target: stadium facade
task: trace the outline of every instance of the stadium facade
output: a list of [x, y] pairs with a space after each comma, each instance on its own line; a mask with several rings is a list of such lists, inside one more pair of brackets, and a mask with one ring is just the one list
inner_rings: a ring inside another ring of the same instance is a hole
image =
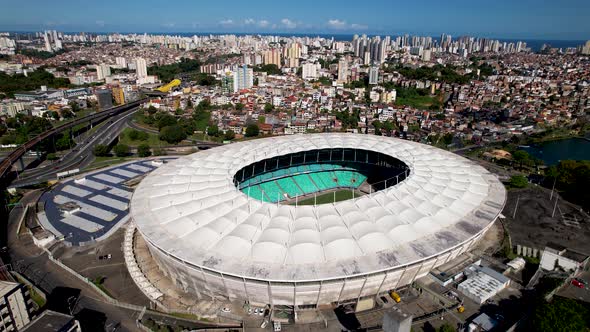
[[[354, 301], [408, 285], [434, 268], [471, 249], [491, 226], [503, 208], [506, 195], [503, 185], [485, 169], [460, 156], [423, 144], [381, 136], [350, 134], [314, 134], [276, 137], [231, 144], [193, 154], [164, 165], [147, 176], [136, 189], [131, 202], [131, 215], [159, 267], [180, 288], [199, 297], [248, 301], [252, 303], [310, 308]], [[355, 190], [360, 197], [331, 203], [304, 205], [297, 204], [298, 197], [315, 197], [323, 192], [334, 192], [339, 190]]]

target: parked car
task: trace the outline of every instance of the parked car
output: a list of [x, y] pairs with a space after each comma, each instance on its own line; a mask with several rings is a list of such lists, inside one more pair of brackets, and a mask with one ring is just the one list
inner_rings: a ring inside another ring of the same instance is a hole
[[576, 279], [572, 279], [571, 284], [579, 288], [585, 288], [585, 285], [581, 282]]
[[227, 313], [231, 312], [231, 309], [227, 307], [223, 307], [221, 311]]
[[274, 321], [276, 322], [273, 322], [274, 331], [276, 332], [280, 332], [282, 328], [280, 322]]

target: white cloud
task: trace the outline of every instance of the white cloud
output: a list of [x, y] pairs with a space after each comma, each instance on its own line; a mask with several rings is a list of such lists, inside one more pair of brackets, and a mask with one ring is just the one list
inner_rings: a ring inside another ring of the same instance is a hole
[[169, 28], [173, 28], [175, 25], [175, 23], [165, 23], [161, 25], [164, 27]]
[[219, 21], [219, 24], [224, 25], [233, 25], [234, 21], [231, 19], [227, 19]]
[[292, 21], [289, 19], [285, 18], [281, 20], [282, 25], [287, 28], [289, 29], [293, 29], [297, 27], [297, 23], [293, 21]]
[[347, 28], [347, 25], [345, 21], [337, 19], [330, 19], [328, 22], [328, 26], [334, 29], [343, 29]]
[[97, 25], [101, 27], [104, 27], [105, 26], [105, 22], [102, 20], [97, 20], [95, 21], [96, 25]]
[[264, 28], [268, 26], [269, 26], [270, 22], [269, 24], [269, 21], [265, 20], [261, 20], [258, 22], [258, 26]]
[[256, 23], [256, 20], [255, 20], [251, 18], [247, 18], [249, 19], [245, 19], [244, 22], [245, 25], [251, 25]]
[[368, 26], [363, 24], [358, 24], [354, 23], [350, 25], [351, 29], [360, 30], [364, 30], [368, 29]]

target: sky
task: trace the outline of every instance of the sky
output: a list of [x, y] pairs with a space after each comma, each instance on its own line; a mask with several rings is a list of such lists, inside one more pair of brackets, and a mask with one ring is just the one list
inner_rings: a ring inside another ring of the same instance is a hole
[[97, 0], [57, 0], [53, 1], [41, 0], [12, 1], [0, 0], [0, 31], [36, 31], [51, 29], [67, 32], [202, 32], [228, 32], [348, 34], [358, 33], [390, 35], [411, 34], [435, 36], [446, 33], [456, 36], [464, 35], [513, 39], [580, 40], [590, 39], [590, 0], [496, 0], [492, 1], [474, 0], [412, 0], [408, 1], [388, 0], [364, 0], [360, 1], [340, 0], [282, 0], [224, 0], [220, 1], [202, 0]]

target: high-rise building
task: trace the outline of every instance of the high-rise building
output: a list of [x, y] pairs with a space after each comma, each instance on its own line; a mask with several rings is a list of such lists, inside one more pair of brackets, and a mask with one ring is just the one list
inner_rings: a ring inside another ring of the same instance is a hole
[[247, 65], [243, 65], [242, 67], [233, 72], [233, 93], [245, 89], [250, 89], [253, 85], [253, 69], [248, 67]]
[[306, 80], [313, 80], [318, 78], [318, 71], [320, 70], [321, 66], [320, 64], [316, 63], [304, 63], [302, 66], [302, 78]]
[[110, 90], [104, 89], [100, 89], [102, 90], [97, 90], [95, 93], [99, 106], [100, 110], [103, 110], [108, 109], [113, 107], [112, 98], [112, 94]]
[[1, 314], [0, 321], [0, 331], [18, 331], [31, 321], [31, 314], [33, 307], [28, 290], [23, 284], [5, 281], [0, 281], [0, 310]]
[[103, 80], [108, 77], [112, 75], [111, 74], [110, 66], [105, 64], [96, 65], [97, 77], [99, 80]]
[[135, 61], [136, 70], [137, 76], [138, 78], [142, 78], [147, 77], [147, 64], [145, 59], [141, 58], [136, 58]]
[[582, 54], [589, 55], [590, 55], [590, 40], [588, 40], [582, 48]]
[[375, 66], [372, 66], [369, 71], [369, 84], [375, 85], [378, 84], [379, 76], [379, 67]]
[[273, 64], [277, 65], [277, 67], [281, 68], [281, 54], [280, 50], [274, 48], [264, 52], [264, 64]]
[[120, 68], [127, 68], [127, 62], [125, 58], [123, 57], [116, 57], [115, 62], [116, 60], [116, 65]]
[[44, 36], [45, 50], [48, 52], [52, 52], [52, 48], [50, 43], [49, 36], [47, 31], [44, 31], [43, 38]]
[[222, 75], [221, 82], [222, 92], [225, 94], [232, 93], [234, 88], [234, 76], [232, 72], [231, 71], [227, 71]]
[[121, 105], [125, 103], [125, 94], [123, 88], [119, 87], [113, 87], [112, 90], [112, 94], [116, 104], [119, 105]]
[[342, 83], [347, 83], [348, 81], [348, 62], [345, 60], [340, 60], [338, 63], [338, 76], [337, 80]]

